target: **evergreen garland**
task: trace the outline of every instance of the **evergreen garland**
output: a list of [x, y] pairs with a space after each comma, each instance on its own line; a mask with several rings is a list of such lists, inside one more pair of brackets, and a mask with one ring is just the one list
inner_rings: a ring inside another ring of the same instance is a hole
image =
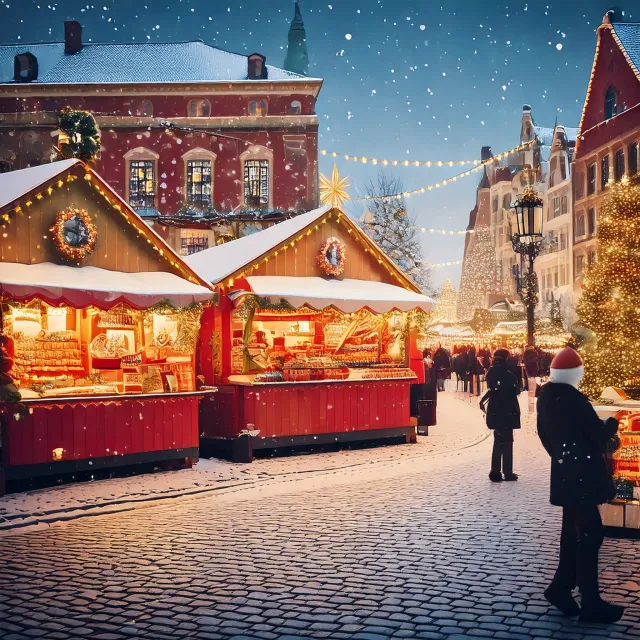
[[63, 135], [58, 146], [58, 153], [61, 159], [75, 158], [88, 162], [95, 159], [100, 150], [101, 137], [99, 128], [93, 115], [90, 111], [75, 110], [67, 106], [58, 113], [58, 127]]

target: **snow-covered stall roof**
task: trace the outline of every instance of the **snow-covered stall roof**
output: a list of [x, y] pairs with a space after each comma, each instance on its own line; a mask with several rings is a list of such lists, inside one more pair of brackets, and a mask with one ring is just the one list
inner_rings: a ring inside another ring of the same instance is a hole
[[[14, 83], [14, 56], [28, 51], [37, 57], [38, 63], [38, 78], [28, 84], [74, 84], [220, 82], [247, 81], [248, 64], [246, 55], [237, 54], [208, 45], [201, 41], [160, 43], [83, 43], [81, 50], [71, 56], [64, 53], [64, 42], [33, 44], [14, 44], [0, 45], [0, 83]], [[251, 82], [295, 81], [319, 82], [319, 79], [309, 78], [267, 64], [268, 79]]]
[[92, 266], [75, 267], [50, 263], [29, 264], [0, 262], [0, 292], [4, 292], [14, 299], [21, 300], [40, 298], [52, 304], [66, 304], [77, 307], [84, 307], [92, 304], [101, 308], [110, 308], [124, 302], [138, 308], [145, 308], [166, 299], [178, 308], [197, 302], [209, 300], [215, 295], [211, 290], [168, 272], [150, 272], [128, 273], [112, 271]]
[[258, 232], [224, 244], [219, 245], [185, 257], [184, 261], [205, 280], [217, 284], [227, 277], [241, 269], [317, 220], [331, 209], [325, 206], [282, 222]]
[[74, 165], [82, 163], [77, 159], [68, 159], [29, 168], [0, 174], [0, 207], [6, 206], [62, 173]]
[[[333, 306], [346, 313], [351, 313], [366, 307], [377, 313], [383, 313], [394, 310], [405, 311], [420, 309], [428, 313], [431, 312], [435, 303], [431, 298], [408, 290], [404, 288], [380, 282], [351, 279], [336, 280], [315, 277], [270, 276], [251, 276], [246, 278], [252, 293], [275, 302], [285, 299], [294, 307], [299, 308], [305, 305], [317, 310]], [[238, 300], [249, 292], [236, 290], [230, 294], [231, 299]]]

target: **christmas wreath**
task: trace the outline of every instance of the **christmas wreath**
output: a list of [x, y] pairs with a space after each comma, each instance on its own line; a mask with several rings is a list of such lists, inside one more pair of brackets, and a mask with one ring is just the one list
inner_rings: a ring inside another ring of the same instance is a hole
[[54, 244], [60, 253], [68, 260], [77, 261], [86, 258], [95, 248], [97, 237], [97, 230], [86, 210], [73, 207], [68, 207], [57, 214], [55, 222], [50, 231], [53, 235]]
[[342, 274], [344, 270], [346, 258], [346, 249], [344, 243], [336, 237], [331, 237], [322, 245], [317, 259], [319, 267], [325, 275], [332, 276], [338, 276]]
[[101, 138], [99, 128], [93, 115], [89, 111], [75, 110], [70, 107], [66, 107], [58, 113], [58, 124], [60, 135], [58, 148], [59, 154], [63, 159], [72, 158], [77, 158], [86, 162], [94, 159], [99, 154]]

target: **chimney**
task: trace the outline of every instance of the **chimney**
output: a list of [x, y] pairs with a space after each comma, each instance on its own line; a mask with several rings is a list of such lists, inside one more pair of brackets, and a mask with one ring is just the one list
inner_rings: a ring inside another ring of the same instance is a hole
[[78, 53], [82, 48], [82, 26], [76, 20], [64, 21], [65, 33], [65, 54], [69, 54], [69, 55]]
[[485, 162], [493, 157], [492, 151], [490, 146], [483, 146], [481, 149], [481, 162]]
[[38, 62], [36, 56], [29, 52], [25, 52], [14, 57], [14, 80], [17, 82], [29, 82], [37, 80], [38, 74]]
[[258, 53], [255, 53], [248, 56], [247, 78], [250, 80], [255, 80], [266, 79], [268, 78], [266, 62], [266, 57]]

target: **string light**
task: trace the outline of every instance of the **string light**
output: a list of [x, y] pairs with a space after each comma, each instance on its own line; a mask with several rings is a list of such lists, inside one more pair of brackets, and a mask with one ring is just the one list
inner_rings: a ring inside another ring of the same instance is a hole
[[463, 263], [463, 260], [456, 260], [458, 261], [453, 261], [438, 263], [431, 263], [428, 265], [432, 268], [439, 268], [452, 266], [459, 265]]
[[[507, 157], [524, 149], [535, 142], [535, 140], [531, 140], [507, 151], [501, 153], [493, 157], [486, 161], [477, 160], [411, 160], [385, 159], [371, 158], [322, 149], [319, 153], [323, 156], [328, 156], [334, 158], [338, 158], [357, 163], [399, 167], [427, 167], [427, 168], [448, 166], [448, 167], [472, 165], [478, 170], [486, 165], [499, 162]], [[466, 171], [465, 173], [459, 175], [469, 175]]]
[[370, 200], [389, 201], [399, 198], [407, 198], [425, 193], [448, 185], [462, 178], [484, 169], [484, 167], [493, 163], [498, 162], [510, 155], [523, 150], [535, 142], [535, 139], [522, 144], [508, 151], [493, 157], [481, 164], [451, 177], [430, 185], [416, 189], [399, 193], [381, 196], [377, 195], [370, 195], [350, 199], [353, 201], [366, 201]]
[[640, 186], [625, 177], [620, 182], [607, 184], [607, 192], [599, 211], [600, 216], [597, 235], [601, 250], [598, 261], [590, 265], [585, 275], [583, 286], [584, 290], [577, 308], [579, 322], [594, 334], [583, 350], [585, 373], [582, 383], [583, 390], [592, 398], [598, 398], [606, 387], [637, 386], [640, 382], [640, 257], [637, 229], [640, 224]]

